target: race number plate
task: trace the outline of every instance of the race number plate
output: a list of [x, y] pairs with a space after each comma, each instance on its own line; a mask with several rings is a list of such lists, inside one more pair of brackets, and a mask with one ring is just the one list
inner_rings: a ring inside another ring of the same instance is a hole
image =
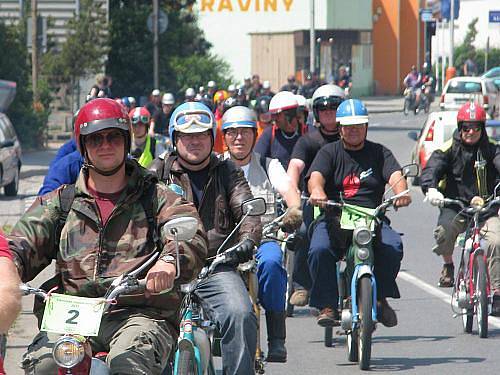
[[97, 336], [99, 331], [102, 316], [105, 305], [103, 298], [90, 298], [78, 297], [60, 294], [51, 294], [46, 303], [41, 328], [42, 331], [63, 334], [78, 334], [84, 336]]
[[369, 225], [370, 230], [374, 231], [375, 221], [373, 218], [373, 214], [375, 211], [375, 209], [366, 208], [358, 206], [345, 204], [342, 210], [341, 218], [340, 223], [342, 229], [353, 230], [358, 227], [363, 226]]

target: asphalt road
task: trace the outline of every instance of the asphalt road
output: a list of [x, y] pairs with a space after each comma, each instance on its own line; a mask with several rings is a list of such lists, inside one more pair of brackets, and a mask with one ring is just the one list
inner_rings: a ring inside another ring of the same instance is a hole
[[[412, 188], [413, 203], [410, 207], [391, 213], [394, 228], [404, 233], [405, 255], [398, 283], [403, 298], [389, 302], [397, 310], [399, 325], [393, 328], [388, 328], [378, 325], [374, 335], [372, 351], [372, 372], [392, 374], [466, 374], [471, 373], [498, 374], [500, 366], [498, 351], [500, 340], [500, 319], [490, 317], [490, 333], [487, 339], [478, 338], [475, 322], [473, 335], [463, 333], [460, 318], [453, 319], [450, 307], [449, 289], [441, 289], [436, 286], [441, 267], [441, 260], [431, 252], [433, 228], [437, 218], [437, 210], [423, 202], [423, 196], [418, 188]], [[359, 372], [357, 365], [347, 361], [345, 339], [342, 335], [335, 338], [333, 348], [325, 347], [323, 341], [323, 329], [316, 325], [315, 319], [308, 308], [297, 308], [294, 317], [287, 319], [287, 336], [288, 359], [287, 364], [266, 364], [266, 374], [350, 374]], [[413, 142], [407, 136], [408, 130], [419, 129], [425, 120], [424, 115], [405, 117], [399, 113], [372, 115], [368, 138], [388, 146], [402, 164], [409, 162]], [[23, 311], [9, 338], [6, 367], [8, 374], [21, 374], [17, 364], [36, 329], [33, 319], [30, 315], [31, 303], [25, 299]], [[23, 172], [25, 177], [21, 181], [21, 198], [35, 194], [43, 177], [45, 168], [53, 153], [46, 153], [25, 155]], [[25, 204], [22, 200], [7, 200], [3, 195], [0, 199], [0, 224], [15, 222]], [[264, 320], [262, 339], [263, 349], [267, 351]], [[49, 276], [42, 274], [39, 280]]]

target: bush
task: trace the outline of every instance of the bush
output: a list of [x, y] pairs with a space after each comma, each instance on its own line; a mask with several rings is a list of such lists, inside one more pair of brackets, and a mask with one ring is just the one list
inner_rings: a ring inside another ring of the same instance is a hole
[[0, 51], [4, 51], [0, 60], [0, 78], [16, 82], [17, 86], [16, 96], [13, 102], [6, 112], [14, 126], [22, 144], [26, 148], [38, 148], [43, 147], [45, 138], [44, 135], [50, 112], [49, 108], [50, 100], [50, 95], [48, 86], [42, 78], [38, 83], [40, 98], [40, 102], [33, 106], [33, 96], [31, 80], [31, 60], [28, 55], [25, 44], [26, 38], [25, 29], [25, 21], [20, 22], [18, 26], [8, 26], [0, 21]]

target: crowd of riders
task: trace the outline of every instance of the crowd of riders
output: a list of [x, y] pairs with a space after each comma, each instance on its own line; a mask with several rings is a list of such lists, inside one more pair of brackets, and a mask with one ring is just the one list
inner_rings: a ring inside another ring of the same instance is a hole
[[[58, 151], [36, 200], [0, 245], [0, 273], [11, 276], [10, 290], [1, 294], [17, 295], [13, 284], [30, 281], [56, 259], [56, 275], [44, 284], [47, 289], [92, 298], [103, 296], [114, 278], [139, 266], [150, 255], [159, 251], [158, 261], [145, 273], [146, 294], [118, 301], [103, 321], [93, 349], [108, 352], [106, 361], [113, 374], [161, 374], [175, 347], [181, 298], [178, 286], [193, 279], [222, 250], [231, 249], [231, 258], [198, 286], [196, 294], [221, 335], [223, 374], [253, 374], [258, 322], [237, 266], [255, 259], [260, 304], [266, 315], [267, 362], [286, 362], [286, 305], [287, 279], [282, 248], [275, 239], [262, 236], [262, 227], [283, 214], [282, 230], [295, 235], [292, 247], [295, 253], [290, 303], [299, 306], [308, 305], [318, 311], [317, 322], [321, 327], [340, 326], [336, 265], [345, 255], [352, 241], [352, 231], [343, 228], [340, 210], [326, 208], [328, 199], [371, 209], [381, 204], [387, 184], [398, 197], [393, 206], [406, 207], [412, 202], [399, 163], [387, 147], [367, 140], [370, 116], [362, 100], [349, 98], [351, 83], [344, 68], [336, 84], [324, 84], [312, 73], [300, 87], [292, 74], [277, 93], [256, 74], [244, 80], [244, 85], [221, 88], [212, 80], [197, 90], [188, 87], [182, 99], [155, 89], [142, 107], [132, 97], [110, 98], [109, 81], [92, 88], [87, 101], [74, 116], [74, 137]], [[469, 102], [459, 111], [458, 127], [450, 144], [433, 153], [422, 175], [422, 187], [431, 204], [442, 207], [435, 233], [436, 253], [443, 256], [444, 264], [439, 286], [453, 286], [454, 270], [451, 255], [456, 237], [463, 228], [454, 222], [458, 212], [443, 207], [444, 196], [468, 202], [474, 194], [490, 195], [500, 172], [499, 148], [486, 138], [484, 110]], [[390, 328], [398, 324], [397, 315], [386, 299], [400, 297], [396, 280], [403, 256], [402, 238], [385, 219], [376, 232], [374, 270], [377, 281], [377, 321]], [[484, 225], [493, 297], [493, 314], [500, 314], [500, 227], [497, 214], [490, 215]], [[22, 364], [26, 373], [53, 374], [56, 366], [49, 353], [58, 335], [41, 331], [27, 350]], [[199, 227], [193, 240], [180, 242], [180, 260], [162, 228], [173, 217], [193, 217]], [[267, 212], [261, 217], [243, 217], [242, 204], [253, 197], [264, 198]], [[0, 304], [0, 328], [6, 331], [18, 306], [8, 311]], [[485, 185], [480, 186], [475, 170], [479, 153], [487, 168]], [[225, 240], [236, 227], [236, 235]]]

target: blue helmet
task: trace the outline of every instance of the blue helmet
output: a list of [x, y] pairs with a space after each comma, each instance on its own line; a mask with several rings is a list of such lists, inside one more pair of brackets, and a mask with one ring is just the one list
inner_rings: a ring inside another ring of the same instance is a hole
[[200, 133], [208, 130], [212, 130], [213, 139], [215, 139], [216, 131], [216, 122], [213, 114], [209, 107], [202, 103], [198, 102], [185, 102], [177, 107], [171, 115], [169, 125], [169, 135], [171, 140], [174, 141], [174, 132], [191, 133]]
[[349, 99], [344, 101], [338, 106], [336, 114], [336, 118], [340, 125], [345, 125], [368, 124], [368, 112], [365, 106], [361, 100], [357, 99]]

